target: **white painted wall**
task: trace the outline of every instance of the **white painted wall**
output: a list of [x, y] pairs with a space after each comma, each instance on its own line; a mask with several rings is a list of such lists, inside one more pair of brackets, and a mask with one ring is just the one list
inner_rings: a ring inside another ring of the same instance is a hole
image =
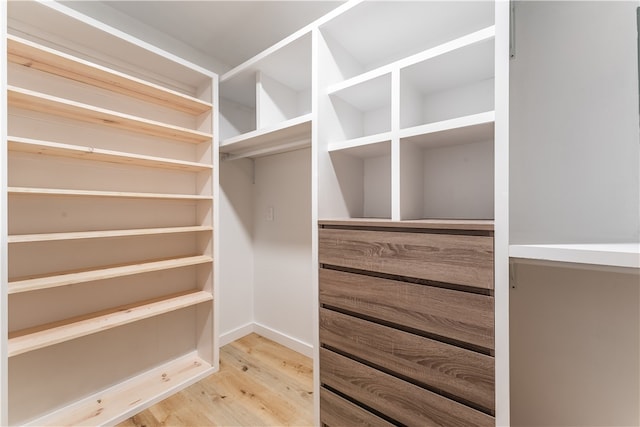
[[640, 236], [640, 158], [638, 96], [638, 70], [636, 16], [637, 1], [517, 1], [516, 6], [516, 58], [511, 61], [510, 140], [510, 205], [511, 243], [562, 242], [636, 241]]
[[[313, 270], [311, 249], [311, 153], [309, 148], [255, 159], [254, 214], [254, 317], [260, 333], [305, 353], [311, 355], [313, 340], [313, 295], [312, 280]], [[273, 220], [269, 220], [268, 208], [273, 208]]]
[[639, 404], [640, 398], [640, 275], [552, 267], [516, 265], [516, 288], [511, 291], [511, 426], [640, 426]]
[[220, 302], [219, 306], [220, 336], [221, 346], [253, 331], [254, 312], [253, 293], [254, 264], [253, 253], [254, 206], [253, 189], [253, 161], [248, 158], [229, 162], [220, 161], [220, 183], [221, 187], [219, 204], [220, 226], [218, 231], [220, 240], [219, 269], [220, 274], [219, 293]]

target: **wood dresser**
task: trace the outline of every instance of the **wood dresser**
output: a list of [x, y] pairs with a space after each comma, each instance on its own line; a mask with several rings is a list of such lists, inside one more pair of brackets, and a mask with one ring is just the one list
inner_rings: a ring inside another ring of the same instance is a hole
[[493, 254], [493, 223], [489, 221], [441, 221], [332, 220], [319, 222], [320, 380], [320, 423], [329, 426], [360, 425], [407, 425], [484, 426], [495, 425]]

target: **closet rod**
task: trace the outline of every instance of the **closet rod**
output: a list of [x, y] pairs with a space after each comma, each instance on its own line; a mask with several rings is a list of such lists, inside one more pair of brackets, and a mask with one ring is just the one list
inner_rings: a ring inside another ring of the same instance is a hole
[[310, 139], [304, 139], [298, 141], [280, 144], [273, 146], [256, 149], [239, 153], [221, 153], [221, 160], [226, 161], [231, 161], [244, 158], [251, 158], [286, 152], [308, 147], [312, 144]]

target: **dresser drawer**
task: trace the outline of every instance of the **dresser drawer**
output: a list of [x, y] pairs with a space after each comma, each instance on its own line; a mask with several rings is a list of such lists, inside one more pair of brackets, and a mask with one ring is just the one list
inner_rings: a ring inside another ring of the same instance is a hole
[[319, 272], [319, 296], [320, 304], [364, 315], [431, 334], [437, 335], [489, 349], [494, 349], [494, 298], [489, 296], [398, 281], [322, 268]]
[[493, 290], [493, 236], [396, 231], [380, 231], [361, 229], [324, 228], [319, 229], [319, 263], [389, 274], [398, 275]]
[[400, 423], [407, 425], [418, 425], [422, 426], [437, 425], [468, 427], [473, 426], [495, 426], [495, 420], [492, 416], [476, 410], [410, 383], [328, 350], [321, 347], [320, 352], [320, 383], [328, 388], [335, 390], [372, 409], [379, 412]]
[[490, 412], [494, 412], [494, 359], [490, 356], [402, 331], [397, 329], [326, 309], [320, 309], [320, 341], [325, 346], [339, 350], [367, 363], [381, 367], [395, 375], [411, 378], [433, 389], [441, 390], [449, 395], [471, 402]]
[[320, 423], [329, 427], [359, 426], [360, 427], [393, 427], [393, 424], [362, 408], [351, 402], [324, 388], [320, 388], [320, 404], [322, 408]]

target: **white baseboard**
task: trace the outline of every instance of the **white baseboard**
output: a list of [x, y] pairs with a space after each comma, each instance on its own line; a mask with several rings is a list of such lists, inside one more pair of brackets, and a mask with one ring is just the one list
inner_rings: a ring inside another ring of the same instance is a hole
[[221, 347], [232, 342], [241, 338], [254, 332], [254, 323], [249, 323], [228, 332], [222, 333], [219, 338], [220, 338], [220, 342], [219, 346]]
[[313, 347], [312, 345], [301, 341], [295, 338], [289, 336], [279, 331], [270, 328], [264, 325], [258, 323], [254, 323], [254, 332], [264, 337], [272, 340], [284, 346], [313, 359]]
[[239, 339], [254, 332], [262, 336], [278, 343], [286, 347], [313, 359], [313, 346], [283, 333], [258, 323], [249, 323], [228, 332], [222, 333], [220, 336], [220, 347]]

